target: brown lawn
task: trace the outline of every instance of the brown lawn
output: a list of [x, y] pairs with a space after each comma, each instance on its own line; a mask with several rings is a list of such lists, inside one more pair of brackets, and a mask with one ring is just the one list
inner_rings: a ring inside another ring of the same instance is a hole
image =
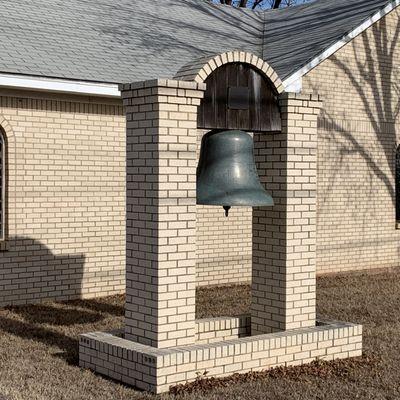
[[[400, 273], [388, 273], [376, 275], [356, 275], [344, 277], [326, 277], [318, 279], [318, 312], [321, 317], [364, 323], [365, 359], [303, 367], [263, 374], [251, 374], [243, 378], [219, 382], [210, 388], [208, 384], [199, 385], [197, 390], [186, 389], [177, 396], [170, 394], [159, 397], [163, 399], [264, 399], [284, 400], [333, 399], [400, 399]], [[78, 367], [78, 334], [84, 332], [113, 329], [122, 325], [123, 313], [123, 296], [115, 296], [96, 300], [61, 303], [50, 302], [42, 305], [11, 307], [0, 310], [0, 397], [18, 400], [80, 400], [102, 400], [153, 399], [157, 398], [101, 377]], [[225, 315], [238, 315], [249, 311], [249, 289], [246, 285], [228, 288], [199, 289], [197, 299], [198, 317]]]

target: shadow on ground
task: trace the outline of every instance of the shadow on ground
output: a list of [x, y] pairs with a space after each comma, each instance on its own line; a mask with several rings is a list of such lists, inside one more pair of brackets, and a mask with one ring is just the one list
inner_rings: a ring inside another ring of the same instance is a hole
[[[285, 370], [275, 373], [251, 374], [245, 379], [234, 379], [218, 385], [201, 385], [195, 390], [180, 390], [178, 394], [168, 394], [158, 397], [137, 391], [78, 367], [78, 337], [80, 333], [101, 330], [110, 330], [123, 326], [124, 296], [115, 296], [94, 300], [77, 300], [59, 303], [55, 302], [36, 305], [11, 307], [0, 310], [0, 393], [13, 400], [103, 400], [170, 399], [181, 398], [187, 400], [292, 400], [383, 399], [400, 399], [400, 312], [400, 273], [327, 277], [318, 279], [318, 312], [321, 317], [364, 323], [364, 334], [365, 362], [344, 361], [336, 365], [317, 370], [313, 367], [290, 371]], [[197, 317], [207, 317], [222, 315], [236, 315], [248, 312], [250, 301], [250, 288], [244, 285], [225, 288], [202, 288], [197, 291]]]
[[81, 328], [90, 325], [94, 325], [103, 324], [106, 319], [110, 319], [114, 320], [123, 317], [124, 311], [123, 300], [124, 302], [124, 296], [114, 296], [109, 298], [86, 300], [76, 300], [65, 302], [58, 302], [31, 305], [15, 306], [11, 306], [4, 308], [0, 315], [0, 330], [8, 333], [23, 339], [41, 343], [45, 345], [57, 347], [60, 350], [53, 353], [53, 354], [64, 359], [69, 365], [78, 365], [78, 337], [69, 333], [70, 330], [85, 332], [86, 328]]

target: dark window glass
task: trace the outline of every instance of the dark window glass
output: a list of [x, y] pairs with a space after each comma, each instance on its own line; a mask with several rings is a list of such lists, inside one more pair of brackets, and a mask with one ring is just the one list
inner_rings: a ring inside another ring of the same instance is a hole
[[397, 149], [396, 154], [396, 169], [395, 173], [396, 175], [395, 179], [395, 183], [396, 189], [395, 187], [396, 193], [396, 221], [400, 221], [400, 145]]
[[5, 240], [5, 199], [6, 191], [5, 184], [6, 184], [5, 180], [6, 176], [5, 165], [5, 151], [6, 153], [5, 144], [5, 138], [3, 134], [0, 129], [0, 240]]

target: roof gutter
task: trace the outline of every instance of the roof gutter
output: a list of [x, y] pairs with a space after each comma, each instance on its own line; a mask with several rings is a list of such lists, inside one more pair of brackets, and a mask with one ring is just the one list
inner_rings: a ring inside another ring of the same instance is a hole
[[286, 91], [292, 92], [297, 92], [301, 91], [302, 85], [302, 77], [305, 75], [348, 43], [375, 23], [388, 14], [393, 10], [400, 5], [400, 0], [395, 0], [390, 2], [382, 9], [374, 14], [359, 26], [347, 34], [341, 39], [313, 59], [299, 70], [291, 75], [283, 81], [283, 85]]
[[24, 75], [4, 74], [0, 73], [0, 87], [19, 89], [23, 89], [39, 91], [49, 91], [63, 93], [84, 95], [115, 98], [119, 98], [121, 95], [117, 84], [97, 83], [64, 79], [60, 79], [37, 77]]

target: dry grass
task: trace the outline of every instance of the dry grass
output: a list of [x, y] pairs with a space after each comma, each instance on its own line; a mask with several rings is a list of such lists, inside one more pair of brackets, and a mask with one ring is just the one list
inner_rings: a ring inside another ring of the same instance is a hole
[[[388, 274], [321, 278], [318, 282], [318, 312], [322, 317], [359, 322], [365, 325], [365, 351], [367, 358], [365, 362], [351, 360], [327, 365], [316, 365], [300, 369], [282, 369], [272, 373], [254, 374], [211, 385], [201, 385], [200, 390], [182, 391], [176, 396], [168, 393], [160, 398], [167, 400], [176, 398], [189, 400], [232, 399], [250, 400], [261, 399], [309, 400], [314, 399], [400, 399], [400, 274]], [[78, 334], [83, 332], [112, 329], [122, 325], [123, 311], [123, 296], [115, 296], [98, 300], [51, 303], [33, 306], [11, 307], [0, 310], [0, 393], [9, 399], [20, 400], [115, 400], [156, 399], [154, 397], [80, 369], [77, 365]], [[223, 315], [237, 315], [247, 312], [249, 305], [249, 289], [246, 285], [227, 288], [199, 289], [197, 313], [199, 317]]]

